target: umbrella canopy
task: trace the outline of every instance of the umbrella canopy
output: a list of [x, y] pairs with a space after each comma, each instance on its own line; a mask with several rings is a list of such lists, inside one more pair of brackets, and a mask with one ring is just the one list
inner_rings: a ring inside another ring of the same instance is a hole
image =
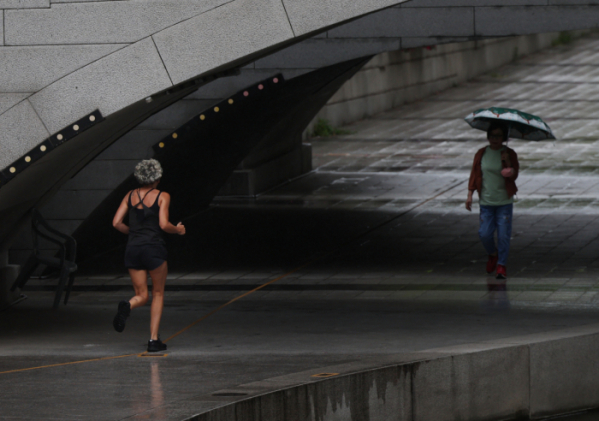
[[551, 129], [541, 118], [518, 110], [505, 108], [492, 107], [475, 111], [467, 116], [464, 120], [472, 127], [480, 130], [487, 131], [492, 122], [500, 122], [506, 125], [509, 129], [509, 137], [527, 140], [540, 140], [555, 139]]

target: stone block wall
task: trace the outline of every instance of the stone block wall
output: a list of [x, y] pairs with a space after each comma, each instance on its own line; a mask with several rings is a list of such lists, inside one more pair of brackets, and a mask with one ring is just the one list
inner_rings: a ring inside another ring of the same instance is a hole
[[[327, 119], [333, 126], [342, 126], [374, 115], [410, 102], [413, 102], [449, 88], [525, 56], [551, 46], [553, 41], [559, 37], [559, 33], [549, 33], [456, 43], [391, 51], [377, 55], [357, 74], [342, 87], [319, 113], [305, 132], [304, 138], [307, 138], [317, 120], [321, 118]], [[573, 35], [582, 35], [581, 31]]]

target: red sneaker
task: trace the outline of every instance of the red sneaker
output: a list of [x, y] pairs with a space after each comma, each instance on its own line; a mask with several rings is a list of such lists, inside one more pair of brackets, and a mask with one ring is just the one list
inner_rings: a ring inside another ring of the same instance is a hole
[[488, 261], [486, 267], [486, 272], [490, 274], [491, 273], [495, 271], [498, 259], [498, 257], [497, 255], [493, 256], [494, 255], [489, 255]]
[[497, 274], [496, 279], [507, 279], [506, 268], [504, 265], [497, 265]]

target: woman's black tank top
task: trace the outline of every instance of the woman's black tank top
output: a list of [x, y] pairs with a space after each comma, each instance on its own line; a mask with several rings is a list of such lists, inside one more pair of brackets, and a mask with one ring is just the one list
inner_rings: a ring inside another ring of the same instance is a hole
[[128, 201], [129, 211], [129, 233], [127, 246], [134, 246], [151, 244], [158, 245], [165, 245], [164, 241], [162, 237], [162, 231], [159, 224], [159, 207], [158, 203], [161, 192], [159, 192], [153, 205], [149, 207], [145, 205], [143, 200], [152, 189], [146, 193], [143, 198], [139, 195], [139, 190], [136, 190], [142, 208], [137, 208], [132, 205], [131, 197], [133, 192], [130, 193]]

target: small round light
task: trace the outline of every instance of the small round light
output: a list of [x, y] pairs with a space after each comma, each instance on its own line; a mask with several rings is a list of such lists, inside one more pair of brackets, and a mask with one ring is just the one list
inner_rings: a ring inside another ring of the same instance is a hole
[[89, 118], [90, 121], [93, 122], [97, 119], [96, 118], [94, 115], [91, 115]]
[[24, 159], [26, 163], [27, 161], [27, 163], [31, 162], [31, 158], [30, 156], [26, 156]]
[[40, 148], [41, 151], [44, 152], [46, 151], [47, 147], [45, 145], [41, 145]]
[[273, 81], [274, 83], [278, 83], [279, 81], [279, 79], [278, 78], [274, 78]]
[[79, 130], [79, 126], [78, 125], [74, 125], [73, 128], [73, 130], [78, 131]]
[[57, 138], [59, 141], [63, 140], [63, 136], [62, 134], [58, 134], [57, 137]]
[[151, 103], [153, 101], [152, 97], [148, 97], [145, 99], [146, 103]]
[[16, 172], [16, 168], [14, 167], [10, 167], [9, 171], [12, 173], [15, 173]]
[[261, 84], [259, 86], [258, 84], [258, 89], [261, 90], [265, 87]]
[[173, 139], [177, 139], [178, 138], [178, 134], [177, 133], [173, 133], [172, 136]]
[[203, 115], [200, 115], [199, 119], [200, 117], [200, 120], [205, 120], [206, 116], [205, 118], [205, 115], [201, 114]]
[[214, 107], [214, 111], [217, 112], [221, 111], [220, 110], [219, 107]]
[[162, 142], [160, 142], [158, 146], [161, 148], [164, 148], [165, 144]]
[[248, 91], [244, 91], [243, 95], [246, 97], [249, 96], [249, 92]]
[[229, 99], [228, 102], [229, 104], [233, 104], [234, 102], [234, 100], [233, 99]]

